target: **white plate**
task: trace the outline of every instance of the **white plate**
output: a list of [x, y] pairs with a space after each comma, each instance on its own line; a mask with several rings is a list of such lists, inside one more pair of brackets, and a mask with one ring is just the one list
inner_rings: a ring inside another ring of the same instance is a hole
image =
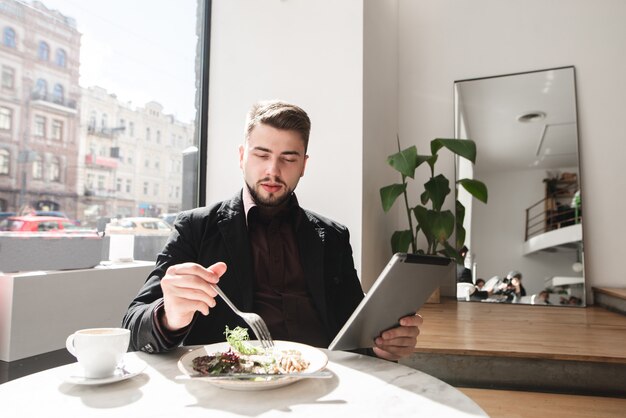
[[78, 363], [74, 363], [71, 368], [70, 375], [65, 377], [64, 381], [67, 383], [79, 385], [102, 385], [114, 383], [129, 379], [138, 375], [146, 368], [146, 363], [143, 361], [136, 358], [125, 358], [123, 368], [117, 368], [112, 376], [104, 378], [88, 378], [83, 376], [84, 372], [82, 368]]
[[[278, 377], [267, 380], [215, 380], [199, 378], [194, 378], [194, 380], [203, 380], [221, 388], [233, 390], [265, 390], [288, 385], [306, 377]], [[297, 350], [301, 353], [302, 357], [310, 363], [308, 368], [302, 371], [303, 373], [319, 371], [327, 365], [328, 359], [325, 353], [314, 347], [307, 345], [294, 342], [282, 341], [274, 341], [274, 350]], [[209, 355], [218, 352], [227, 352], [231, 346], [226, 342], [209, 345], [195, 349], [187, 353], [180, 358], [178, 364], [180, 371], [187, 375], [195, 375], [198, 373], [193, 369], [192, 362], [193, 358]], [[252, 345], [259, 345], [258, 341], [252, 341]]]

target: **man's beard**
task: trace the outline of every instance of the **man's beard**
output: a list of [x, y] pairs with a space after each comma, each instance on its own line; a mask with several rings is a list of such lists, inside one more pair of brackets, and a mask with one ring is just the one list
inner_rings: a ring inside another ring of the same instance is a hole
[[[286, 191], [284, 195], [277, 197], [271, 194], [266, 198], [257, 193], [256, 189], [246, 182], [246, 185], [253, 199], [258, 206], [263, 207], [274, 208], [282, 205], [287, 202], [290, 198], [294, 190], [288, 188], [288, 187], [281, 179], [277, 179], [274, 181], [283, 185]], [[261, 182], [270, 180], [268, 178], [264, 178]]]

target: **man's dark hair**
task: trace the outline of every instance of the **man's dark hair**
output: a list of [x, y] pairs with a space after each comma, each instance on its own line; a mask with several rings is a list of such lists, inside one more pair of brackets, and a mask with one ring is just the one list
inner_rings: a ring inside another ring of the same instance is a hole
[[298, 132], [303, 140], [306, 152], [308, 145], [311, 123], [307, 113], [299, 107], [279, 100], [265, 101], [255, 103], [248, 113], [246, 123], [246, 130], [245, 134], [247, 140], [253, 128], [259, 124], [265, 124], [274, 128], [282, 130], [292, 130]]

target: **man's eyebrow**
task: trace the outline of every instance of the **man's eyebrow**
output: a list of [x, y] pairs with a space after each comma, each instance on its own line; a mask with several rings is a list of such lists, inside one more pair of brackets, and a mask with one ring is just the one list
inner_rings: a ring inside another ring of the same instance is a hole
[[[279, 154], [284, 155], [294, 155], [299, 156], [302, 154], [301, 153], [295, 150], [286, 150], [288, 151], [283, 151]], [[272, 154], [273, 152], [272, 150], [264, 147], [258, 146], [252, 148], [256, 151], [266, 152]]]

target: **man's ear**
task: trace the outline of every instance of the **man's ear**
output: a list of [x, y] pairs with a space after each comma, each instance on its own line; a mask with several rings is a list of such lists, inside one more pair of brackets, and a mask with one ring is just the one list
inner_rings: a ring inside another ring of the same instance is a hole
[[243, 169], [243, 159], [245, 151], [244, 147], [245, 146], [241, 145], [239, 147], [239, 164], [241, 169]]
[[308, 160], [309, 156], [305, 154], [304, 159], [304, 161], [302, 171], [300, 177], [303, 177], [305, 172], [306, 164]]

